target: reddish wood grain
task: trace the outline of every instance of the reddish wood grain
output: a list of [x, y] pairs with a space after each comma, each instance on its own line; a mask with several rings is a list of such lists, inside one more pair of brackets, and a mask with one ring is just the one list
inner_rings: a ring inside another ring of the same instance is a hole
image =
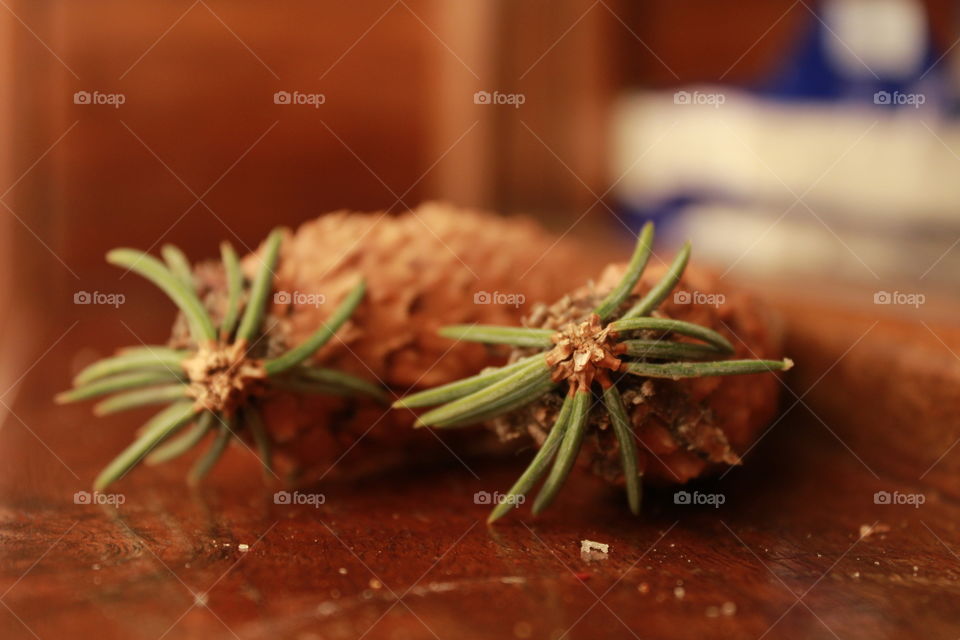
[[[909, 482], [895, 450], [884, 459], [879, 448], [863, 448], [862, 406], [825, 401], [853, 388], [850, 379], [829, 372], [822, 389], [806, 398], [814, 414], [796, 404], [747, 457], [743, 468], [687, 489], [724, 495], [721, 507], [677, 505], [670, 490], [649, 491], [641, 518], [629, 517], [621, 493], [583, 475], [575, 476], [552, 511], [534, 520], [523, 510], [490, 529], [483, 522], [489, 506], [474, 504], [474, 492], [506, 490], [530, 454], [496, 462], [455, 458], [349, 484], [322, 484], [326, 502], [318, 507], [273, 504], [272, 488], [263, 487], [247, 454], [234, 450], [201, 492], [189, 492], [180, 482], [188, 463], [133, 473], [117, 487], [127, 501], [117, 510], [73, 503], [73, 492], [85, 488], [100, 465], [129, 436], [133, 420], [93, 421], [84, 407], [52, 408], [40, 390], [66, 382], [54, 359], [29, 373], [30, 389], [14, 407], [23, 423], [13, 419], [0, 434], [8, 465], [0, 473], [0, 638], [199, 638], [741, 638], [951, 638], [960, 626], [960, 536], [956, 495], [916, 476]], [[810, 348], [798, 356], [793, 389], [801, 394], [841, 353]], [[876, 504], [877, 491], [924, 495], [922, 506]], [[587, 561], [579, 556], [582, 538], [611, 544], [607, 560]], [[54, 358], [72, 352], [83, 330], [54, 349]], [[890, 528], [860, 540], [861, 526], [876, 523]], [[807, 344], [831, 344], [806, 336]]]

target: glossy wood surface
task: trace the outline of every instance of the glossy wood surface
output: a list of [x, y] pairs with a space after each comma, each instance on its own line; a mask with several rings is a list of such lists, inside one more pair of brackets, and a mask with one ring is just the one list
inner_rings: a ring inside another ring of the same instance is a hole
[[[274, 504], [272, 487], [263, 487], [248, 454], [235, 450], [203, 489], [191, 493], [180, 481], [188, 463], [135, 472], [117, 488], [126, 501], [117, 509], [74, 503], [74, 497], [134, 427], [131, 419], [94, 420], [86, 407], [53, 408], [39, 391], [22, 395], [0, 441], [5, 452], [0, 517], [0, 637], [12, 638], [398, 638], [954, 638], [960, 628], [960, 507], [941, 474], [904, 473], [903, 448], [864, 447], [872, 420], [861, 402], [844, 404], [837, 398], [863, 396], [844, 363], [849, 356], [861, 366], [879, 343], [835, 344], [838, 335], [823, 319], [815, 331], [793, 328], [789, 342], [804, 351], [784, 396], [787, 413], [746, 457], [744, 466], [687, 490], [724, 496], [720, 507], [676, 504], [672, 489], [648, 490], [642, 517], [629, 517], [621, 492], [576, 474], [552, 510], [536, 520], [524, 509], [488, 529], [484, 522], [489, 506], [474, 503], [477, 491], [505, 491], [528, 458], [528, 451], [511, 460], [447, 459], [359, 482], [317, 486], [326, 501], [320, 506]], [[36, 388], [66, 381], [54, 365], [83, 339], [82, 330], [62, 343], [28, 375]], [[586, 538], [611, 545], [606, 559], [582, 558], [579, 543]], [[922, 505], [876, 503], [877, 491], [922, 497]], [[928, 425], [920, 417], [905, 430], [955, 429], [955, 424]], [[942, 459], [947, 466], [960, 452], [951, 450]]]

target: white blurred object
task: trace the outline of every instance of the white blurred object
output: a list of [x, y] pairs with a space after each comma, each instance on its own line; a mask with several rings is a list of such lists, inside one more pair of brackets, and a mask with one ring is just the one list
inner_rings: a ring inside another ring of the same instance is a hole
[[617, 199], [634, 210], [651, 210], [682, 195], [705, 201], [686, 211], [683, 235], [692, 235], [698, 253], [728, 268], [748, 268], [761, 273], [800, 270], [854, 278], [914, 278], [947, 279], [955, 284], [960, 270], [960, 247], [949, 249], [960, 234], [960, 123], [925, 114], [923, 110], [788, 104], [763, 100], [723, 88], [699, 87], [700, 93], [724, 95], [721, 105], [675, 104], [674, 93], [644, 93], [625, 97], [615, 109], [612, 171]]
[[888, 78], [903, 78], [921, 70], [927, 45], [927, 27], [924, 6], [916, 0], [830, 0], [821, 5], [823, 19], [830, 33], [825, 40], [827, 53], [841, 71], [852, 77], [877, 75]]
[[678, 192], [715, 192], [751, 202], [787, 202], [810, 189], [803, 198], [809, 203], [896, 222], [907, 215], [911, 220], [956, 222], [960, 193], [960, 123], [917, 118], [901, 110], [782, 104], [760, 100], [724, 89], [726, 100], [721, 107], [673, 104], [672, 94], [652, 93], [631, 96], [622, 100], [614, 116], [613, 175], [622, 177], [615, 190], [621, 199], [641, 205], [668, 197]]
[[930, 284], [935, 282], [934, 263], [941, 279], [945, 272], [953, 283], [960, 264], [960, 253], [943, 255], [950, 243], [941, 238], [920, 239], [897, 236], [896, 243], [889, 235], [855, 232], [814, 216], [800, 204], [787, 212], [765, 208], [747, 208], [713, 204], [692, 206], [683, 213], [678, 233], [692, 242], [699, 259], [707, 259], [722, 266], [720, 273], [758, 277], [799, 276], [825, 277], [847, 281], [890, 279], [896, 281], [908, 281], [929, 277]]

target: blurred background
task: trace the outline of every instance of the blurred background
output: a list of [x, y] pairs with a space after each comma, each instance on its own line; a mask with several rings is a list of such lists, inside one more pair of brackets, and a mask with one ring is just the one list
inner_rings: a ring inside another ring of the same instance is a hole
[[[628, 622], [646, 637], [767, 637], [793, 637], [857, 637], [956, 636], [960, 382], [960, 4], [944, 0], [278, 0], [0, 0], [0, 613], [0, 637], [160, 637], [236, 637], [220, 614], [246, 638], [357, 637], [343, 630], [387, 620], [378, 638], [423, 637], [420, 616], [458, 638], [480, 637], [483, 624], [497, 623], [497, 638], [565, 637], [562, 628], [583, 620], [574, 637], [613, 637]], [[69, 500], [129, 441], [136, 424], [125, 414], [95, 419], [88, 404], [52, 405], [78, 368], [125, 345], [166, 341], [175, 308], [156, 288], [105, 263], [105, 251], [123, 245], [157, 253], [163, 243], [177, 244], [195, 261], [215, 257], [224, 238], [246, 254], [276, 225], [293, 226], [337, 209], [401, 212], [431, 200], [537, 218], [559, 235], [586, 243], [589, 262], [623, 260], [644, 220], [656, 220], [659, 259], [689, 237], [695, 264], [765, 293], [788, 321], [787, 352], [799, 364], [785, 381], [783, 408], [742, 470], [714, 481], [731, 499], [723, 512], [690, 512], [653, 490], [640, 520], [625, 519], [621, 495], [578, 481], [572, 509], [494, 536], [475, 524], [486, 508], [460, 499], [510, 485], [520, 456], [482, 478], [449, 456], [450, 466], [335, 488], [329, 508], [278, 515], [242, 450], [211, 492], [181, 489], [182, 465], [131, 475], [137, 497], [118, 515]], [[610, 560], [586, 566], [578, 554], [583, 538], [611, 543]], [[877, 495], [924, 490], [925, 510], [877, 503]]]
[[[4, 267], [0, 272], [3, 410], [10, 410], [25, 380], [35, 379], [37, 403], [67, 381], [67, 344], [116, 343], [95, 321], [105, 310], [73, 303], [77, 291], [114, 291], [118, 276], [102, 259], [112, 246], [155, 247], [176, 242], [194, 259], [213, 256], [221, 237], [249, 250], [276, 224], [293, 225], [336, 209], [401, 211], [429, 199], [537, 216], [560, 233], [619, 238], [625, 249], [632, 229], [653, 218], [667, 239], [693, 238], [696, 260], [712, 263], [727, 277], [764, 275], [789, 283], [826, 281], [864, 285], [868, 291], [953, 291], [960, 262], [960, 123], [960, 20], [956, 4], [941, 0], [748, 0], [548, 1], [410, 0], [249, 3], [209, 0], [152, 2], [9, 0], [0, 2], [0, 92], [0, 238]], [[143, 293], [163, 314], [145, 311], [162, 328], [172, 314], [157, 293]]]

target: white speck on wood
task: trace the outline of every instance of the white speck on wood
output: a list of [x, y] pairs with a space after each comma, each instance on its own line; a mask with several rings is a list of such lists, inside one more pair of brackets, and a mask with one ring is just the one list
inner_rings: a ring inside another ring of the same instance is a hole
[[601, 560], [607, 559], [607, 555], [609, 552], [609, 546], [610, 545], [590, 540], [581, 540], [581, 558], [586, 561]]

